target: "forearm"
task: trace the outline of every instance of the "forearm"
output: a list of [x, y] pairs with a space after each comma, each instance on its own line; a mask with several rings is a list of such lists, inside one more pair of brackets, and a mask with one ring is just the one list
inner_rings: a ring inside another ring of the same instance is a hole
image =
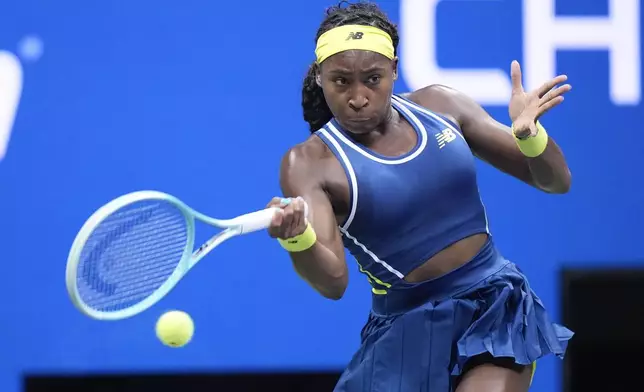
[[312, 247], [304, 251], [289, 253], [295, 269], [298, 274], [323, 296], [330, 299], [340, 299], [344, 294], [348, 281], [347, 267], [344, 261], [336, 256], [334, 253], [320, 242], [316, 242]]
[[539, 156], [532, 158], [526, 158], [527, 160], [533, 183], [540, 189], [547, 192], [560, 194], [568, 192], [571, 184], [571, 174], [561, 150], [553, 139], [549, 138], [547, 146], [544, 152]]

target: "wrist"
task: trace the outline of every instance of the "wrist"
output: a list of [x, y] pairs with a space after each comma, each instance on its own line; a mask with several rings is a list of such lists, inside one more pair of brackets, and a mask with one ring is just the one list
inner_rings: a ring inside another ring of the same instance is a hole
[[317, 236], [312, 226], [309, 222], [306, 228], [303, 233], [293, 237], [286, 239], [278, 238], [278, 241], [282, 247], [286, 250], [290, 252], [299, 252], [307, 250], [313, 246], [317, 241]]
[[520, 137], [516, 135], [514, 126], [512, 130], [515, 140], [520, 151], [527, 157], [533, 158], [542, 154], [545, 150], [547, 146], [549, 137], [544, 127], [540, 123], [539, 121], [536, 121], [536, 134], [530, 134], [525, 137]]
[[521, 140], [525, 140], [537, 134], [538, 132], [536, 121], [535, 122], [531, 122], [526, 125], [518, 127], [513, 123], [511, 128], [513, 136], [517, 139]]

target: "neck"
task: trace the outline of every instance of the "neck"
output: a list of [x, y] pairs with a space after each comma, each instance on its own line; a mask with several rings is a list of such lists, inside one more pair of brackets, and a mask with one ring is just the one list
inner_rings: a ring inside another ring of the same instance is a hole
[[399, 122], [400, 118], [400, 114], [396, 111], [390, 103], [389, 110], [382, 122], [378, 125], [374, 131], [376, 131], [379, 133], [384, 134], [391, 131], [392, 129], [396, 127]]
[[400, 114], [396, 111], [392, 105], [390, 105], [389, 110], [381, 122], [372, 130], [370, 132], [357, 134], [350, 132], [351, 138], [363, 145], [369, 145], [378, 138], [388, 134], [397, 130], [400, 119]]

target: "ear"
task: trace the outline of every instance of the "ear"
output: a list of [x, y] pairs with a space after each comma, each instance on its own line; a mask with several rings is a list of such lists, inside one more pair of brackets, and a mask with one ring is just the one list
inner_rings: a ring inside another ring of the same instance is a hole
[[314, 68], [316, 84], [321, 88], [322, 87], [321, 76], [320, 71], [321, 73], [320, 66], [316, 63], [315, 62], [313, 66]]
[[394, 81], [397, 80], [398, 76], [398, 67], [399, 59], [400, 58], [396, 57], [392, 60], [393, 64], [393, 79]]

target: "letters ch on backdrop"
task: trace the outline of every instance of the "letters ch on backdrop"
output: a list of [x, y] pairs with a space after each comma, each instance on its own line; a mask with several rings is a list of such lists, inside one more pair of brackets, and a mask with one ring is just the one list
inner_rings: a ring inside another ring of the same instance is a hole
[[[610, 98], [615, 105], [637, 105], [641, 100], [640, 17], [640, 0], [609, 0], [609, 14], [605, 16], [555, 16], [555, 0], [523, 0], [523, 64], [526, 88], [530, 90], [556, 75], [556, 52], [564, 50], [607, 50], [609, 54], [609, 75], [600, 75], [609, 78]], [[414, 90], [433, 83], [446, 84], [465, 92], [484, 105], [507, 105], [511, 92], [511, 83], [507, 69], [446, 69], [438, 66], [436, 56], [436, 11], [440, 3], [448, 0], [401, 0], [401, 42], [402, 48], [401, 65], [405, 82]]]

